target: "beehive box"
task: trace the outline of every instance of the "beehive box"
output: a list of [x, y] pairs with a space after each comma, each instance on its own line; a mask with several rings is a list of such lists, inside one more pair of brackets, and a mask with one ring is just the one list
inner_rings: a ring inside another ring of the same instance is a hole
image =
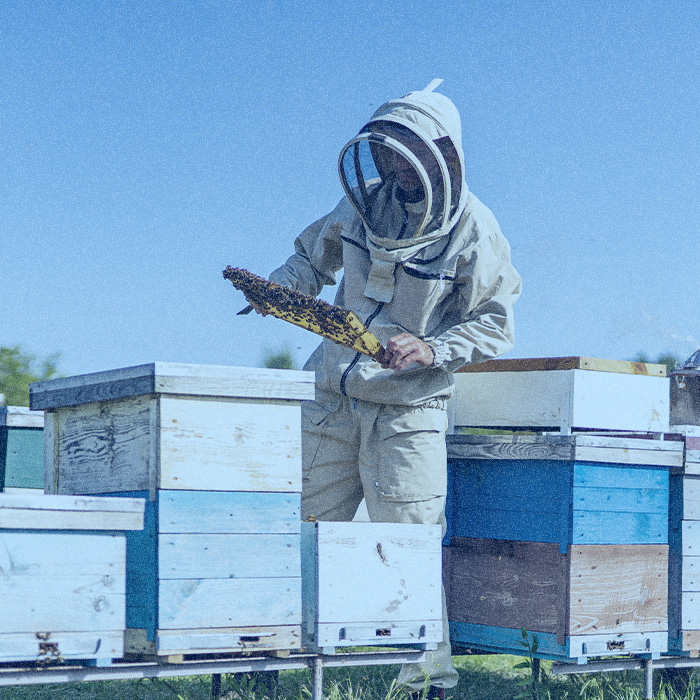
[[667, 545], [571, 545], [563, 553], [557, 544], [500, 540], [452, 538], [453, 546], [445, 548], [446, 569], [445, 580], [451, 636], [454, 645], [498, 653], [526, 654], [521, 631], [527, 630], [529, 642], [537, 638], [537, 657], [584, 663], [590, 657], [637, 653], [658, 655], [667, 649], [668, 613], [667, 583], [668, 549]]
[[700, 426], [700, 369], [686, 369], [680, 368], [671, 372], [670, 379], [670, 421], [672, 426]]
[[696, 656], [700, 651], [700, 436], [686, 436], [685, 441], [686, 447], [684, 469], [672, 472], [670, 483], [669, 536], [669, 650], [673, 653]]
[[563, 553], [569, 545], [598, 544], [668, 544], [668, 510], [669, 468], [683, 465], [683, 446], [680, 442], [579, 433], [568, 436], [540, 434], [530, 435], [448, 436], [448, 461], [450, 476], [448, 536], [553, 543], [558, 543]]
[[0, 406], [0, 491], [15, 492], [30, 489], [43, 492], [44, 482], [43, 427], [44, 423], [43, 414], [24, 407], [8, 406]]
[[669, 432], [669, 383], [665, 366], [590, 358], [567, 357], [512, 360], [495, 360], [467, 366], [455, 373], [456, 391], [454, 425], [470, 427], [556, 429], [566, 434], [574, 430], [596, 430]]
[[314, 398], [314, 374], [294, 371], [156, 363], [149, 365], [40, 383], [31, 386], [32, 406], [46, 410], [46, 486], [57, 493], [143, 494], [149, 497], [144, 531], [128, 538], [127, 579], [127, 652], [167, 655], [220, 652], [247, 649], [298, 649], [301, 630], [300, 510], [301, 473], [301, 400]]
[[123, 656], [125, 624], [125, 587], [126, 531], [136, 531], [143, 527], [144, 502], [140, 499], [102, 498], [16, 494], [0, 494], [0, 662], [36, 661], [44, 663], [75, 660], [104, 664]]
[[419, 645], [425, 649], [434, 649], [442, 637], [441, 528], [437, 525], [349, 522], [303, 522], [302, 527], [304, 621], [303, 626], [304, 647], [332, 654], [338, 647], [374, 645]]

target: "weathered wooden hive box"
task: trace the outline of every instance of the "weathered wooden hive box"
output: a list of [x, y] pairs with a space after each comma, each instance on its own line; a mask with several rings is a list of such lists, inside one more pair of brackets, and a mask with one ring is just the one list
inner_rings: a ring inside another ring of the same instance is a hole
[[148, 497], [144, 530], [128, 538], [127, 575], [127, 652], [168, 655], [220, 652], [248, 649], [294, 649], [300, 646], [301, 618], [300, 511], [301, 473], [301, 400], [314, 398], [313, 373], [263, 369], [155, 363], [147, 365], [38, 383], [31, 387], [32, 407], [46, 410], [46, 489], [58, 493], [143, 494]]
[[450, 489], [448, 500], [448, 530], [450, 546], [444, 549], [446, 586], [452, 641], [458, 646], [511, 653], [523, 653], [521, 629], [538, 637], [539, 657], [584, 662], [590, 657], [632, 653], [662, 654], [667, 648], [668, 614], [667, 610], [669, 470], [683, 464], [683, 444], [664, 440], [580, 433], [572, 435], [455, 435], [448, 438]]
[[9, 492], [31, 489], [44, 491], [44, 471], [43, 414], [24, 407], [8, 406], [0, 406], [0, 491]]
[[38, 661], [43, 663], [78, 660], [102, 664], [123, 656], [124, 648], [126, 598], [126, 532], [143, 528], [144, 499], [78, 497], [23, 494], [0, 494], [0, 662]]
[[578, 357], [495, 360], [467, 366], [455, 374], [456, 391], [454, 425], [459, 426], [486, 427], [520, 427], [538, 430], [555, 429], [568, 434], [572, 429], [653, 432], [669, 432], [669, 382], [664, 365], [660, 365]]
[[700, 649], [700, 427], [693, 434], [684, 436], [685, 456], [683, 469], [673, 471], [671, 475], [669, 521], [669, 650], [673, 653], [698, 656]]
[[393, 646], [411, 644], [433, 650], [442, 638], [441, 527], [437, 525], [349, 522], [303, 522], [302, 526], [304, 619], [303, 628], [304, 646], [332, 654], [337, 647], [386, 645]]

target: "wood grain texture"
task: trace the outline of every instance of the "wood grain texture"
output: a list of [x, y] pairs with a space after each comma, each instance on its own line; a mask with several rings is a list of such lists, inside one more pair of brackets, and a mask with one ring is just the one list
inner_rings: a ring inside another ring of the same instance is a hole
[[456, 372], [534, 371], [551, 371], [575, 369], [583, 369], [593, 371], [611, 372], [665, 377], [667, 372], [665, 365], [659, 364], [635, 362], [585, 357], [570, 356], [566, 357], [544, 358], [502, 359], [491, 360], [481, 363], [465, 365]]
[[265, 579], [209, 579], [163, 580], [159, 581], [159, 592], [158, 629], [181, 629], [223, 627], [292, 625], [301, 625], [301, 578], [269, 578]]
[[160, 401], [160, 467], [159, 486], [164, 489], [301, 492], [301, 414], [299, 405], [282, 402], [257, 402], [202, 400], [162, 397]]
[[479, 459], [532, 460], [571, 460], [574, 444], [571, 437], [564, 436], [536, 435], [522, 435], [514, 434], [507, 436], [493, 435], [489, 436], [453, 435], [447, 436], [447, 449], [448, 459], [455, 460]]
[[558, 544], [481, 539], [454, 538], [455, 546], [450, 547], [451, 577], [446, 588], [449, 620], [500, 627], [522, 628], [561, 635], [566, 627], [568, 562], [567, 556], [560, 553]]
[[220, 396], [246, 398], [272, 398], [298, 401], [314, 398], [314, 374], [300, 371], [155, 362], [144, 365], [70, 377], [60, 378], [35, 383], [30, 386], [30, 404], [33, 409], [50, 409], [152, 394], [175, 394], [205, 396]]
[[146, 396], [61, 409], [57, 414], [57, 424], [54, 437], [57, 441], [58, 492], [68, 494], [81, 493], [88, 494], [148, 490], [155, 477], [157, 465], [153, 463], [151, 442], [153, 438], [150, 419], [151, 403], [154, 399]]
[[125, 541], [123, 536], [75, 533], [0, 532], [0, 614], [3, 632], [72, 631], [123, 630], [125, 623]]
[[663, 545], [588, 545], [571, 547], [570, 576], [570, 621], [568, 634], [575, 635], [609, 632], [621, 633], [662, 631], [668, 629], [667, 609], [668, 605], [668, 547]]

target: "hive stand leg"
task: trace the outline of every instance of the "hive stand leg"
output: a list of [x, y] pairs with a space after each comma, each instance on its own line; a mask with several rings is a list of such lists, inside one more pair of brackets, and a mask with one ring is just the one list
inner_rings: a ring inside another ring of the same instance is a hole
[[645, 700], [653, 700], [653, 665], [651, 659], [644, 659], [644, 684]]
[[312, 696], [312, 700], [323, 700], [323, 660], [321, 656], [315, 656], [313, 663], [313, 675]]
[[221, 697], [222, 683], [222, 679], [221, 674], [212, 674], [212, 685], [211, 696], [212, 700], [219, 700]]

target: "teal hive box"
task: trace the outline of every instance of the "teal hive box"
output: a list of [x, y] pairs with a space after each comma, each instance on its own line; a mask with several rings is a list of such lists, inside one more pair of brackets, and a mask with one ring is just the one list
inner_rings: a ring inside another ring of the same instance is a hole
[[44, 490], [44, 442], [43, 431], [44, 421], [42, 412], [32, 411], [26, 407], [0, 406], [0, 491], [10, 492], [27, 489]]

